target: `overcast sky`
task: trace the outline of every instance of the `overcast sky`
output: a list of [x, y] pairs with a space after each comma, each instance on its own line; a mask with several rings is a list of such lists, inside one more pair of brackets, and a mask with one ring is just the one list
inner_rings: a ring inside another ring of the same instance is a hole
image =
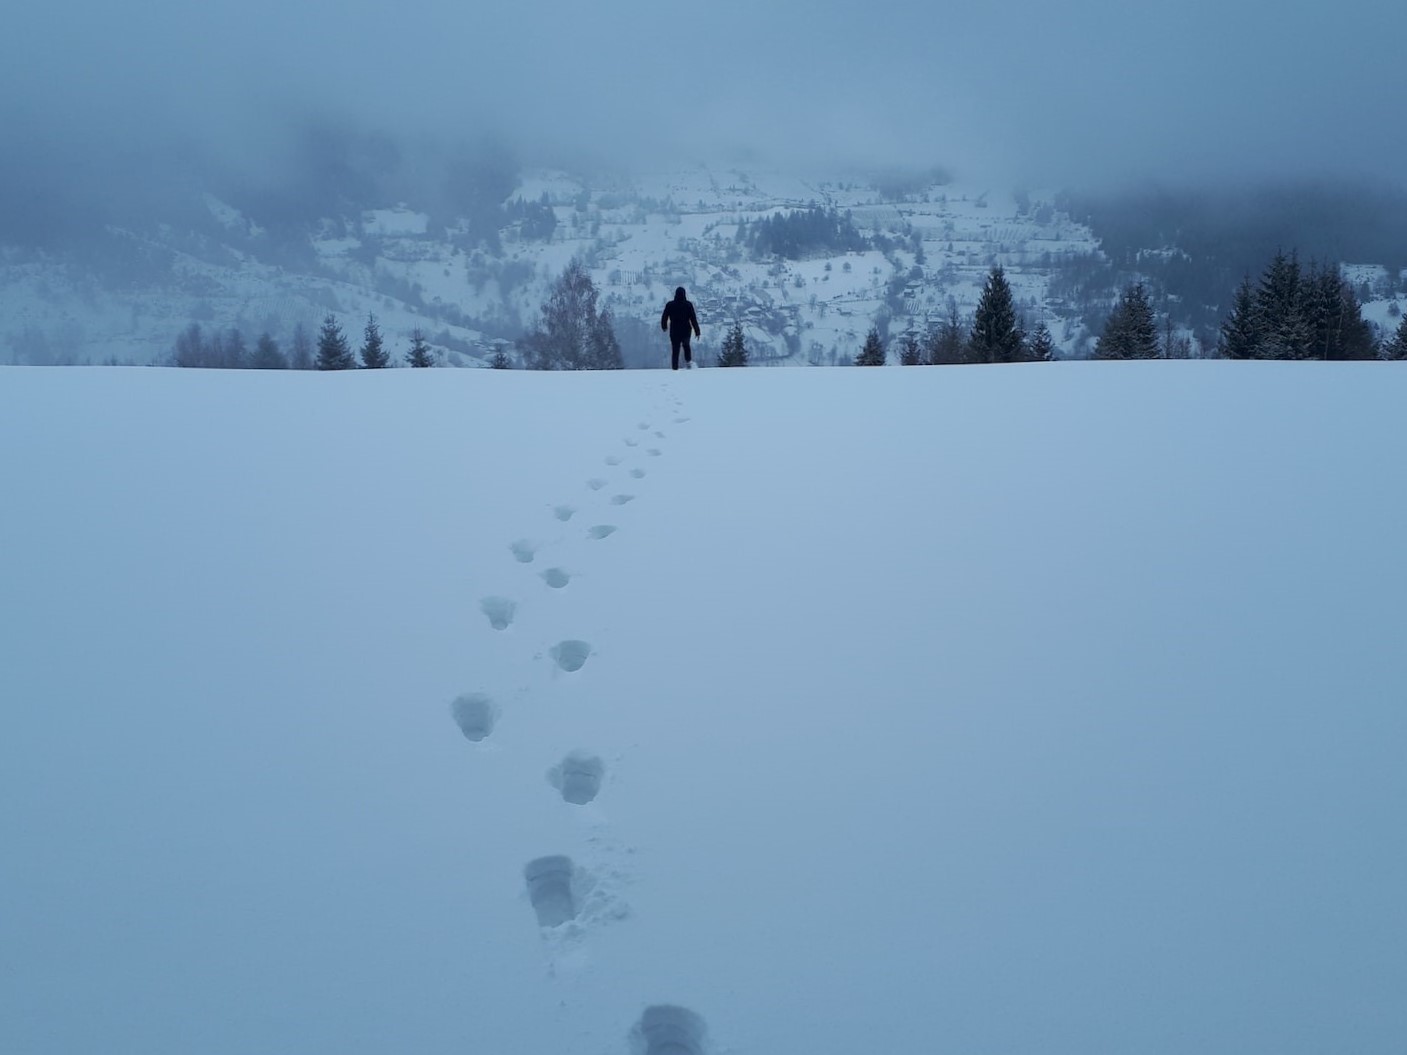
[[271, 129], [306, 110], [408, 132], [506, 131], [529, 157], [582, 146], [629, 164], [678, 158], [724, 161], [751, 150], [781, 164], [908, 163], [1037, 183], [1106, 183], [1160, 176], [1234, 178], [1326, 171], [1407, 182], [1407, 20], [1400, 0], [1362, 0], [1348, 5], [1264, 0], [1070, 0], [1058, 6], [1033, 0], [860, 0], [808, 3], [719, 0], [691, 5], [622, 0], [481, 3], [474, 0], [205, 0], [36, 0], [11, 6], [0, 34], [0, 117], [11, 129], [42, 127], [60, 144], [136, 144], [177, 136], [224, 146], [236, 158], [253, 161]]

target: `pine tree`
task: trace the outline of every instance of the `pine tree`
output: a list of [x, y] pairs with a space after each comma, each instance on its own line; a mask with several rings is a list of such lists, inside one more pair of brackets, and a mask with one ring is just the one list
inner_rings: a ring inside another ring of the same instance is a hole
[[389, 366], [390, 358], [389, 353], [384, 349], [383, 340], [375, 319], [374, 314], [369, 314], [364, 331], [364, 340], [360, 353], [363, 369], [381, 369]]
[[512, 369], [513, 365], [512, 361], [504, 349], [500, 347], [491, 359], [490, 364], [491, 368], [498, 370], [505, 370]]
[[1096, 345], [1095, 357], [1101, 359], [1145, 359], [1158, 357], [1159, 347], [1157, 327], [1152, 307], [1142, 282], [1125, 288], [1109, 317], [1103, 334]]
[[1392, 360], [1407, 360], [1407, 315], [1404, 315], [1393, 338], [1385, 343], [1383, 347], [1383, 357]]
[[413, 368], [429, 368], [435, 365], [434, 353], [426, 342], [422, 329], [417, 328], [412, 331], [411, 338], [411, 346], [405, 357], [406, 364]]
[[722, 350], [717, 359], [717, 366], [722, 367], [746, 367], [748, 363], [748, 353], [741, 324], [735, 321], [730, 328], [723, 341]]
[[222, 350], [219, 365], [228, 369], [245, 369], [249, 364], [249, 355], [243, 334], [238, 328], [231, 328], [225, 340], [221, 346]]
[[970, 361], [991, 363], [1019, 361], [1024, 337], [1018, 321], [1011, 289], [1000, 266], [995, 266], [989, 274], [975, 312], [969, 341]]
[[912, 334], [906, 334], [901, 338], [900, 359], [901, 365], [921, 365], [923, 361], [923, 349], [918, 339]]
[[1380, 352], [1375, 332], [1372, 327], [1362, 316], [1361, 302], [1350, 284], [1342, 280], [1335, 270], [1339, 299], [1338, 330], [1330, 358], [1346, 360], [1368, 360], [1378, 358]]
[[1311, 357], [1328, 360], [1357, 360], [1377, 358], [1379, 353], [1376, 336], [1372, 328], [1362, 316], [1361, 303], [1354, 289], [1344, 278], [1336, 265], [1326, 265], [1321, 268], [1311, 263], [1302, 281], [1302, 311], [1310, 337], [1309, 353]]
[[348, 342], [334, 315], [328, 314], [324, 319], [319, 335], [317, 345], [316, 368], [320, 370], [346, 370], [355, 368], [356, 363]]
[[1272, 359], [1301, 359], [1313, 357], [1313, 333], [1305, 316], [1306, 300], [1300, 266], [1296, 255], [1278, 251], [1262, 277], [1256, 298], [1256, 316], [1262, 338], [1258, 357]]
[[223, 368], [226, 364], [225, 338], [220, 332], [216, 331], [211, 333], [206, 343], [206, 361], [204, 365], [210, 368]]
[[174, 365], [178, 367], [191, 368], [210, 366], [208, 349], [199, 324], [192, 321], [176, 340], [173, 356]]
[[1038, 323], [1030, 338], [1027, 348], [1027, 357], [1028, 361], [1043, 362], [1052, 361], [1055, 357], [1055, 348], [1053, 337], [1044, 321]]
[[1338, 358], [1336, 354], [1340, 329], [1342, 303], [1339, 288], [1341, 280], [1337, 270], [1326, 267], [1321, 270], [1312, 259], [1302, 275], [1300, 294], [1301, 309], [1309, 336], [1307, 357], [1323, 359]]
[[943, 320], [936, 325], [930, 325], [924, 337], [925, 362], [931, 365], [954, 365], [964, 362], [969, 326], [964, 323], [955, 298], [948, 297], [947, 314]]
[[310, 370], [314, 368], [314, 364], [311, 341], [304, 325], [300, 322], [295, 327], [292, 339], [292, 346], [289, 365], [292, 370]]
[[1261, 340], [1259, 325], [1260, 320], [1250, 279], [1246, 275], [1236, 292], [1231, 312], [1222, 326], [1219, 353], [1224, 359], [1257, 359]]
[[542, 317], [534, 329], [519, 340], [526, 368], [542, 370], [623, 369], [623, 359], [614, 333], [610, 311], [597, 312], [598, 292], [585, 268], [578, 261], [572, 261], [552, 287], [547, 302], [541, 306]]
[[256, 343], [256, 348], [250, 363], [251, 368], [258, 369], [286, 369], [288, 364], [276, 341], [268, 332], [261, 334]]
[[877, 327], [872, 327], [867, 336], [863, 347], [859, 355], [854, 361], [854, 366], [884, 366], [886, 362], [886, 352]]

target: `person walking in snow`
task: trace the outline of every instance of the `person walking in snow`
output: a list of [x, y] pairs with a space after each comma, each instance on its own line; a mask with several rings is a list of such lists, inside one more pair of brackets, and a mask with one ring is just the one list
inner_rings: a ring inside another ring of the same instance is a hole
[[686, 297], [685, 287], [677, 287], [673, 300], [666, 303], [661, 319], [661, 329], [669, 332], [672, 351], [672, 369], [679, 370], [679, 354], [682, 345], [686, 367], [692, 370], [691, 336], [699, 336], [701, 332], [693, 304]]

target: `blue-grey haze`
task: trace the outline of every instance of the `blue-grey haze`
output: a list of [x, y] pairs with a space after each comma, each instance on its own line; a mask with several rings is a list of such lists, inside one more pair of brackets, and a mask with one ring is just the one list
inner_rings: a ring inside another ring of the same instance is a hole
[[10, 11], [0, 42], [0, 132], [11, 160], [25, 147], [39, 165], [70, 165], [85, 153], [103, 179], [152, 181], [153, 156], [215, 157], [215, 164], [275, 168], [283, 129], [298, 114], [349, 120], [408, 136], [497, 133], [529, 161], [580, 152], [623, 165], [748, 157], [799, 165], [902, 163], [1039, 183], [1108, 184], [1153, 177], [1236, 178], [1330, 173], [1400, 181], [1407, 168], [1407, 138], [1400, 134], [1407, 83], [1398, 0], [1364, 0], [1349, 6], [1245, 0], [1187, 0], [1137, 5], [1107, 0], [975, 4], [910, 0], [754, 4], [740, 0], [664, 5], [632, 0], [521, 3], [220, 0], [55, 0]]

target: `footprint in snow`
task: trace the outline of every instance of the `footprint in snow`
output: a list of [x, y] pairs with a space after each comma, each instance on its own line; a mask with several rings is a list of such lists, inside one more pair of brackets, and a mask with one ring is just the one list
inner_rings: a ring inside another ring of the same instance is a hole
[[639, 441], [631, 437], [626, 437], [623, 442], [629, 447], [636, 447], [639, 445]]
[[529, 540], [521, 539], [511, 544], [510, 548], [517, 561], [521, 563], [532, 563], [538, 546]]
[[576, 511], [574, 507], [565, 504], [555, 506], [553, 512], [557, 520], [565, 522], [569, 521]]
[[708, 1034], [703, 1018], [694, 1012], [682, 1007], [671, 1005], [655, 1005], [646, 1008], [631, 1034], [631, 1051], [640, 1055], [705, 1055]]
[[689, 417], [683, 416], [678, 416], [673, 419], [674, 423], [679, 424], [687, 423], [691, 420]]
[[645, 452], [649, 455], [653, 457], [657, 457], [661, 455], [662, 451], [657, 448], [650, 448]]
[[653, 435], [657, 438], [662, 439], [666, 438], [666, 434], [661, 431], [655, 431]]
[[458, 696], [450, 705], [451, 715], [465, 737], [474, 742], [482, 741], [490, 735], [497, 721], [498, 711], [491, 698], [483, 693], [471, 693]]
[[621, 458], [615, 455], [610, 455], [605, 458], [605, 464], [612, 466], [616, 466], [620, 464]]
[[593, 478], [587, 481], [587, 486], [592, 490], [599, 490], [606, 486], [607, 481], [599, 478]]
[[571, 578], [570, 574], [561, 568], [553, 567], [541, 573], [542, 578], [549, 587], [555, 589], [560, 589], [567, 586]]
[[570, 858], [561, 854], [532, 860], [524, 867], [524, 876], [530, 901], [536, 914], [539, 925], [543, 927], [555, 927], [575, 919], [578, 911], [578, 900], [573, 890], [573, 880], [576, 870]]
[[596, 540], [606, 539], [617, 530], [617, 526], [604, 524], [591, 527], [588, 532], [589, 537]]
[[636, 479], [642, 479], [647, 475], [645, 470], [639, 468], [635, 468], [630, 471], [631, 476]]
[[505, 630], [512, 624], [516, 611], [516, 603], [510, 599], [495, 596], [484, 598], [480, 603], [481, 610], [489, 620], [491, 626], [496, 630]]
[[599, 792], [606, 767], [600, 758], [581, 751], [572, 751], [559, 763], [548, 770], [547, 777], [549, 783], [559, 791], [563, 800], [571, 804], [582, 805], [592, 802]]
[[565, 640], [552, 647], [550, 653], [557, 666], [564, 671], [571, 673], [578, 671], [584, 666], [591, 653], [590, 645], [586, 642], [578, 640]]
[[651, 427], [649, 423], [645, 422], [642, 422], [637, 425], [638, 429], [643, 431], [647, 430]]
[[610, 504], [617, 506], [622, 506], [634, 500], [636, 496], [628, 494], [618, 494], [611, 497]]

